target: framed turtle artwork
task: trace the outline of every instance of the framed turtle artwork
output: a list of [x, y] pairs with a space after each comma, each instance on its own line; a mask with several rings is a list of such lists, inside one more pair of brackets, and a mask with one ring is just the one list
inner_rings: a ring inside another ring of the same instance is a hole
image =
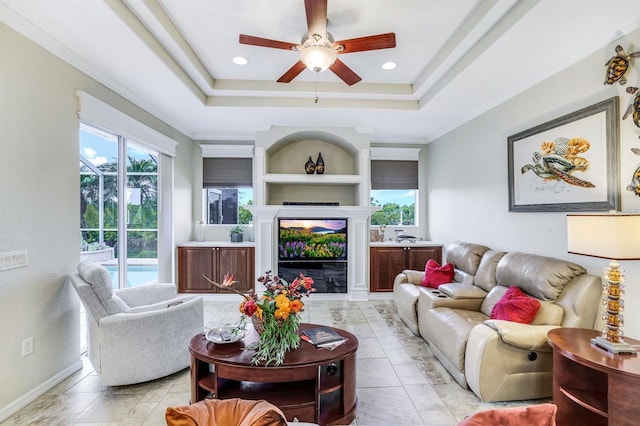
[[518, 212], [605, 211], [620, 210], [619, 149], [619, 100], [616, 96], [534, 127], [508, 137], [509, 211]]

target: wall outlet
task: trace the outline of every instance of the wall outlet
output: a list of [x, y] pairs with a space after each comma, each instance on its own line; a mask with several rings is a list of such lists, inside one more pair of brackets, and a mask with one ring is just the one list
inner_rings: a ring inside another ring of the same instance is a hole
[[22, 342], [22, 357], [25, 357], [33, 353], [34, 349], [34, 341], [33, 337], [29, 337]]

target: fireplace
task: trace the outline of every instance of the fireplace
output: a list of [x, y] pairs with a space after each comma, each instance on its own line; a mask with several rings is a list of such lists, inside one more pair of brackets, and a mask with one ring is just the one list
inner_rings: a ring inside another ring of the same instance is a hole
[[347, 261], [335, 261], [322, 260], [318, 261], [278, 261], [278, 275], [283, 278], [289, 283], [301, 274], [313, 278], [316, 293], [340, 293], [347, 294], [347, 289], [348, 267]]
[[[294, 277], [297, 269], [313, 278], [319, 291], [315, 293], [317, 297], [333, 298], [341, 295], [351, 300], [369, 300], [369, 242], [368, 217], [379, 208], [373, 207], [349, 206], [293, 206], [271, 205], [252, 205], [246, 207], [253, 213], [256, 250], [256, 271], [267, 271], [280, 267], [279, 262], [291, 262], [302, 259], [279, 259], [279, 224], [281, 218], [304, 218], [311, 219], [344, 218], [347, 224], [346, 258], [333, 260], [332, 264], [321, 258], [322, 268], [315, 264], [299, 265], [283, 264], [282, 276], [288, 281]], [[258, 286], [255, 290], [259, 293], [263, 290]], [[309, 262], [313, 259], [304, 259]]]

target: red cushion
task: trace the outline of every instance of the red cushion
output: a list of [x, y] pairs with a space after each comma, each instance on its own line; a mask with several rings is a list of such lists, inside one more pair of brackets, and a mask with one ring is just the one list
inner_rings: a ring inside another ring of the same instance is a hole
[[518, 286], [511, 286], [494, 306], [489, 317], [492, 319], [504, 320], [526, 324], [530, 324], [535, 317], [541, 305], [538, 300], [527, 295]]
[[434, 288], [438, 288], [439, 285], [452, 282], [454, 275], [454, 268], [452, 264], [448, 263], [442, 266], [433, 259], [429, 259], [425, 266], [425, 275], [421, 283], [422, 286]]

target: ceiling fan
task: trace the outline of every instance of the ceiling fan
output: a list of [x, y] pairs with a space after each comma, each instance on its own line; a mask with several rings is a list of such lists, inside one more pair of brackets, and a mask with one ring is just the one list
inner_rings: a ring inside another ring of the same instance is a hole
[[289, 83], [307, 67], [316, 73], [329, 69], [341, 79], [350, 86], [360, 81], [362, 78], [336, 57], [339, 54], [343, 54], [364, 51], [391, 48], [396, 47], [395, 33], [387, 33], [345, 40], [335, 41], [332, 35], [327, 30], [327, 0], [305, 0], [305, 6], [308, 32], [303, 35], [300, 44], [280, 41], [242, 34], [239, 37], [239, 42], [243, 44], [288, 50], [300, 51], [300, 59], [276, 81], [283, 83]]

